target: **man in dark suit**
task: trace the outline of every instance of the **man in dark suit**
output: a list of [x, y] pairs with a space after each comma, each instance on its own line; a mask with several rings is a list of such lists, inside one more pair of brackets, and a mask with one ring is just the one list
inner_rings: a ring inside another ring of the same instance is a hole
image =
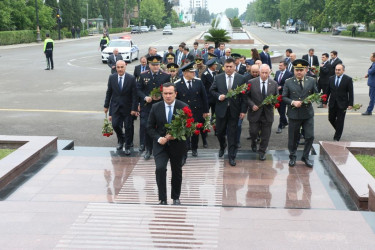
[[309, 67], [315, 66], [319, 66], [319, 61], [317, 56], [315, 55], [314, 54], [314, 49], [312, 48], [310, 48], [308, 54], [303, 55], [302, 58], [302, 59], [306, 60], [309, 64]]
[[343, 130], [344, 126], [344, 122], [347, 109], [351, 111], [353, 104], [354, 100], [353, 87], [353, 82], [352, 78], [344, 74], [345, 70], [345, 66], [341, 64], [337, 64], [335, 71], [336, 75], [329, 78], [329, 85], [327, 89], [327, 98], [330, 98], [328, 103], [329, 107], [329, 116], [328, 114], [329, 121], [335, 130], [333, 140], [339, 141], [342, 135]]
[[246, 66], [242, 64], [241, 63], [240, 61], [241, 55], [237, 53], [232, 53], [232, 57], [234, 58], [235, 62], [236, 72], [239, 74], [244, 75], [246, 71]]
[[298, 144], [297, 143], [300, 136], [300, 128], [304, 129], [305, 144], [302, 158], [301, 159], [307, 167], [313, 168], [313, 164], [309, 159], [309, 154], [311, 150], [314, 138], [314, 110], [311, 103], [307, 104], [303, 104], [303, 100], [310, 95], [318, 92], [316, 86], [316, 79], [311, 77], [306, 76], [308, 65], [309, 65], [307, 61], [302, 59], [298, 59], [293, 62], [294, 70], [294, 76], [285, 81], [282, 97], [284, 102], [288, 105], [287, 115], [289, 119], [288, 138], [288, 147], [290, 155], [289, 156], [290, 159], [289, 164], [290, 167], [294, 167], [296, 163], [296, 153]]
[[217, 57], [219, 59], [223, 56], [225, 55], [225, 43], [219, 43], [219, 47], [215, 49], [214, 53]]
[[230, 58], [226, 60], [224, 67], [226, 72], [216, 76], [210, 90], [211, 94], [216, 98], [216, 106], [215, 110], [216, 118], [216, 132], [218, 140], [220, 144], [219, 157], [224, 156], [224, 151], [227, 145], [225, 137], [227, 134], [229, 147], [228, 153], [230, 166], [235, 166], [236, 164], [235, 160], [237, 151], [236, 137], [238, 120], [245, 117], [247, 106], [244, 95], [240, 94], [235, 98], [226, 98], [226, 95], [230, 89], [234, 89], [243, 84], [244, 80], [243, 76], [235, 72], [234, 59]]
[[[283, 61], [282, 60], [279, 64], [279, 69], [276, 73], [274, 79], [274, 81], [276, 81], [278, 85], [278, 94], [282, 95], [284, 85], [286, 80], [294, 76], [286, 69], [287, 65], [287, 62]], [[279, 114], [280, 115], [278, 128], [276, 133], [282, 133], [282, 129], [286, 127], [288, 125], [288, 121], [286, 117], [286, 104], [282, 101], [279, 108], [277, 109]]]
[[[216, 99], [209, 91], [212, 84], [216, 75], [216, 69], [218, 64], [217, 63], [215, 58], [211, 59], [206, 63], [207, 68], [205, 72], [204, 71], [201, 77], [202, 82], [205, 88], [208, 101], [208, 104], [211, 110], [212, 115], [213, 114], [215, 113], [215, 109]], [[206, 146], [204, 145], [205, 149], [207, 146], [206, 144]]]
[[330, 58], [331, 69], [330, 76], [336, 75], [335, 74], [335, 69], [337, 64], [343, 64], [342, 60], [339, 58], [338, 57], [338, 52], [334, 50], [330, 52], [331, 60]]
[[[192, 62], [181, 68], [183, 73], [183, 77], [175, 83], [177, 94], [177, 99], [188, 104], [192, 110], [194, 121], [200, 123], [204, 123], [205, 117], [209, 116], [209, 110], [206, 92], [204, 86], [202, 82], [199, 78], [195, 78], [194, 62]], [[191, 139], [192, 156], [196, 157], [198, 156], [197, 149], [198, 149], [199, 135], [194, 134]], [[207, 135], [205, 132], [202, 139], [205, 141]], [[190, 139], [186, 141], [189, 145]], [[203, 133], [203, 127], [200, 132]]]
[[[117, 73], [113, 74], [109, 76], [108, 84], [104, 106], [104, 112], [107, 113], [110, 105], [111, 107], [112, 123], [114, 131], [115, 131], [118, 139], [118, 143], [117, 150], [122, 150], [124, 144], [125, 142], [125, 154], [130, 155], [131, 138], [130, 129], [131, 124], [127, 122], [129, 117], [132, 115], [136, 115], [137, 111], [136, 84], [135, 78], [131, 74], [125, 73], [126, 67], [125, 61], [119, 60], [116, 64]], [[122, 129], [125, 122], [125, 135]]]
[[292, 49], [288, 48], [289, 49], [286, 49], [285, 53], [285, 57], [284, 61], [289, 64], [290, 60], [290, 56], [292, 52], [293, 53]]
[[184, 54], [183, 55], [183, 50], [185, 46], [186, 45], [180, 44], [178, 48], [175, 53], [175, 63], [179, 65], [179, 67], [182, 63], [183, 56]]
[[111, 70], [111, 74], [115, 73], [116, 71], [116, 62], [120, 60], [123, 60], [123, 57], [117, 52], [119, 52], [117, 47], [113, 50], [113, 54], [108, 57], [107, 64], [110, 68]]
[[268, 45], [264, 45], [263, 47], [263, 51], [259, 54], [262, 62], [262, 64], [266, 64], [269, 65], [269, 66], [272, 71], [272, 64], [270, 56], [268, 52], [269, 52], [269, 47]]
[[153, 56], [157, 55], [157, 50], [156, 48], [151, 46], [150, 48], [149, 46], [148, 52], [145, 56], [148, 61], [150, 57]]
[[[318, 91], [324, 93], [322, 94], [326, 94], [327, 93], [327, 89], [329, 85], [329, 80], [331, 72], [331, 65], [329, 61], [329, 57], [328, 53], [323, 53], [322, 56], [322, 62], [319, 69], [319, 70]], [[323, 106], [323, 104], [322, 104], [318, 106], [318, 108], [322, 108]]]
[[291, 53], [290, 56], [289, 62], [287, 68], [287, 69], [292, 75], [293, 77], [294, 75], [294, 70], [293, 63], [296, 59], [296, 55], [295, 53]]
[[153, 142], [153, 151], [156, 167], [156, 180], [158, 188], [159, 204], [163, 205], [167, 205], [167, 191], [166, 174], [168, 161], [170, 160], [172, 174], [171, 183], [171, 196], [174, 205], [181, 205], [179, 198], [180, 198], [182, 178], [182, 160], [186, 152], [186, 142], [174, 139], [171, 135], [166, 134], [165, 124], [170, 123], [173, 119], [173, 114], [177, 114], [177, 109], [182, 109], [188, 105], [176, 99], [176, 89], [173, 83], [164, 83], [162, 95], [163, 97], [163, 101], [157, 103], [152, 106], [148, 120], [147, 127], [147, 131]]
[[366, 115], [364, 116], [372, 115], [373, 107], [374, 109], [375, 97], [375, 53], [371, 53], [370, 59], [372, 63], [369, 69], [368, 68], [368, 72], [365, 76], [368, 80], [367, 79], [367, 84], [369, 87], [369, 93], [370, 101], [368, 106], [365, 112], [364, 112], [360, 115]]
[[193, 54], [191, 52], [190, 54], [190, 49], [187, 47], [185, 47], [183, 51], [182, 61], [184, 61], [188, 60], [189, 62], [193, 62], [195, 58]]
[[158, 55], [149, 58], [149, 63], [150, 71], [146, 71], [142, 73], [137, 84], [137, 90], [138, 96], [140, 100], [140, 143], [141, 147], [145, 148], [146, 150], [144, 157], [147, 161], [150, 157], [152, 152], [152, 139], [147, 133], [147, 123], [151, 107], [155, 103], [161, 101], [161, 99], [150, 96], [150, 92], [155, 88], [160, 88], [161, 85], [169, 81], [169, 75], [161, 71], [160, 68], [161, 57]]
[[274, 120], [274, 105], [264, 105], [259, 107], [263, 101], [267, 96], [274, 95], [274, 96], [278, 94], [278, 87], [277, 82], [269, 78], [270, 73], [270, 69], [267, 64], [263, 64], [260, 68], [260, 77], [250, 80], [251, 86], [246, 96], [249, 109], [248, 118], [250, 125], [251, 147], [253, 152], [257, 151], [256, 141], [260, 132], [261, 140], [259, 150], [259, 158], [262, 162], [266, 159], [265, 155], [268, 145], [269, 139], [271, 134], [272, 124]]
[[209, 46], [207, 50], [207, 53], [203, 54], [203, 57], [202, 57], [204, 61], [204, 63], [206, 63], [210, 60], [209, 56], [210, 58], [209, 54], [214, 55], [215, 55], [214, 52], [214, 48], [213, 46]]
[[231, 58], [232, 56], [231, 49], [229, 48], [227, 48], [226, 47], [224, 56], [221, 56], [219, 60], [220, 60], [220, 64], [224, 65], [226, 59]]
[[133, 74], [136, 79], [138, 80], [140, 76], [142, 73], [150, 70], [149, 66], [147, 64], [147, 58], [144, 56], [140, 58], [140, 65], [135, 66], [134, 70], [134, 74]]

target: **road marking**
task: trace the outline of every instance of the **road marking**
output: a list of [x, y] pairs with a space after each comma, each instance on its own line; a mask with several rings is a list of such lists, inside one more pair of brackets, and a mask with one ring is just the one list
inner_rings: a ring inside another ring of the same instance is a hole
[[73, 110], [53, 110], [35, 109], [0, 109], [0, 111], [15, 112], [43, 112], [60, 113], [87, 113], [92, 114], [103, 113], [103, 111], [91, 111]]
[[249, 32], [251, 37], [253, 37], [261, 43], [264, 44], [268, 44], [266, 42], [253, 33]]
[[77, 65], [73, 64], [73, 62], [77, 62], [76, 61], [84, 59], [97, 57], [97, 55], [91, 55], [93, 56], [88, 56], [77, 58], [70, 59], [67, 63], [68, 66], [76, 67], [81, 68], [85, 68], [95, 70], [99, 70], [106, 71], [107, 69], [106, 67], [105, 69], [103, 68], [89, 67]]

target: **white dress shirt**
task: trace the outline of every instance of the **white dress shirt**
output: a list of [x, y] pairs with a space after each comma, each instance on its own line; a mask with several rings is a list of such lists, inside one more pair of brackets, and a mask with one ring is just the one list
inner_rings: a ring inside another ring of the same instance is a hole
[[[165, 108], [166, 118], [167, 122], [168, 120], [169, 106], [171, 106], [172, 116], [173, 118], [173, 112], [175, 104], [175, 101], [171, 104], [170, 105], [165, 102], [164, 101]], [[159, 137], [158, 142], [159, 143], [160, 143], [160, 139], [163, 137]]]

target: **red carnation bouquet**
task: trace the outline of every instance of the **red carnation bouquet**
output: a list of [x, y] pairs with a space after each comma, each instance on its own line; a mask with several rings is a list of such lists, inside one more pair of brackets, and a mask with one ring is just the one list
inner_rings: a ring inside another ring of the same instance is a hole
[[327, 95], [325, 94], [316, 93], [312, 94], [305, 98], [303, 101], [304, 104], [307, 104], [315, 102], [316, 103], [326, 102], [327, 100]]
[[263, 101], [258, 107], [259, 108], [260, 108], [265, 105], [272, 105], [276, 108], [279, 108], [280, 107], [280, 103], [282, 100], [282, 96], [280, 95], [270, 95], [266, 97]]
[[113, 133], [113, 129], [112, 124], [108, 121], [107, 117], [107, 113], [105, 116], [104, 123], [102, 129], [102, 135], [108, 137], [112, 135]]
[[161, 94], [163, 90], [163, 86], [161, 85], [162, 86], [153, 88], [151, 92], [150, 93], [151, 98], [154, 100], [160, 100], [161, 98]]
[[243, 84], [239, 86], [234, 89], [230, 89], [226, 95], [226, 98], [236, 98], [237, 96], [237, 95], [241, 94], [245, 94], [250, 90], [251, 86], [250, 82], [249, 84], [244, 83], [246, 84]]
[[165, 124], [166, 130], [167, 128], [167, 134], [173, 135], [172, 136], [176, 139], [181, 140], [186, 140], [186, 138], [190, 137], [194, 134], [198, 135], [200, 133], [199, 129], [203, 127], [203, 124], [194, 122], [194, 120], [193, 115], [191, 109], [187, 106], [182, 109], [178, 109], [176, 110], [177, 114], [174, 114], [174, 120], [173, 118], [170, 124]]

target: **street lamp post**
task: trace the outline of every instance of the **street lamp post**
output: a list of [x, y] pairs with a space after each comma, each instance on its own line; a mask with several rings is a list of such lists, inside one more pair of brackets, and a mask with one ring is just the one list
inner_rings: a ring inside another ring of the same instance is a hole
[[38, 5], [37, 0], [35, 0], [36, 12], [36, 16], [37, 32], [37, 42], [41, 42], [40, 32], [39, 25], [38, 9]]

